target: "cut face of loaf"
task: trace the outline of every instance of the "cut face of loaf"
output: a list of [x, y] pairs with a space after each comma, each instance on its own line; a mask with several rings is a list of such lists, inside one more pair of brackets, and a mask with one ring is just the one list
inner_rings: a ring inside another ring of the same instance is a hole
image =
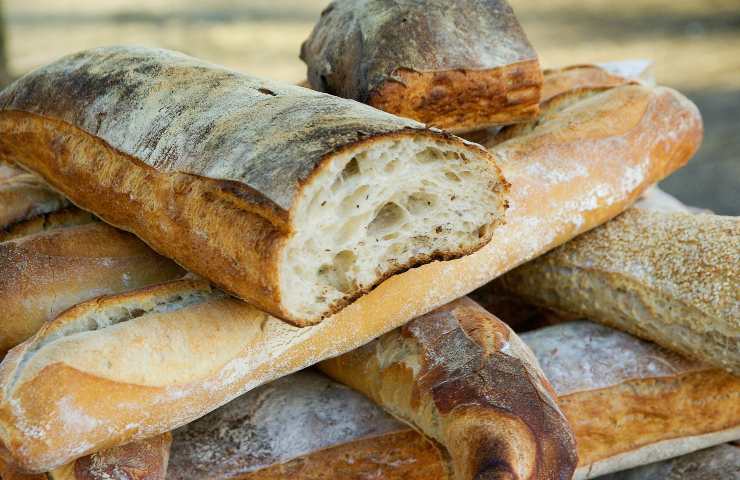
[[153, 248], [224, 289], [274, 315], [303, 326], [339, 310], [393, 274], [436, 259], [451, 259], [476, 251], [491, 240], [493, 227], [503, 221], [507, 186], [491, 154], [476, 145], [357, 103], [297, 87], [249, 77], [175, 53], [156, 49], [112, 47], [78, 53], [26, 75], [0, 94], [0, 156], [36, 172], [79, 206], [142, 238]]
[[302, 46], [301, 57], [308, 66], [308, 80], [314, 89], [365, 103], [382, 110], [454, 132], [462, 132], [533, 119], [537, 115], [542, 79], [538, 58], [508, 3], [503, 0], [344, 0], [333, 2], [325, 9], [311, 35]]

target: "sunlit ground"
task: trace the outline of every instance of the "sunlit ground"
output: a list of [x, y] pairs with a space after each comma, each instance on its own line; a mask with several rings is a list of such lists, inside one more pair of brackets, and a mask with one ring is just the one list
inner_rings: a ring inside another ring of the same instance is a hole
[[[688, 203], [705, 207], [726, 214], [740, 215], [740, 6], [737, 0], [695, 1], [653, 0], [639, 1], [511, 0], [545, 66], [636, 58], [654, 59], [658, 81], [685, 92], [700, 106], [705, 118], [706, 138], [700, 154], [684, 169], [663, 183], [663, 187]], [[298, 58], [300, 43], [307, 37], [326, 0], [221, 0], [205, 2], [190, 0], [109, 0], [86, 1], [56, 0], [5, 0], [11, 71], [19, 74], [68, 53], [94, 46], [124, 43], [157, 46], [179, 50], [256, 75], [296, 82], [305, 76], [305, 67]]]

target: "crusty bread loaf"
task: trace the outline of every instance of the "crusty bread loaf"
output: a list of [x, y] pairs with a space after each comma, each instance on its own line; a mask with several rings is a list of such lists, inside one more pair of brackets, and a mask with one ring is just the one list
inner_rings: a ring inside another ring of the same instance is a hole
[[5, 480], [165, 480], [169, 458], [172, 436], [169, 432], [156, 437], [113, 448], [83, 457], [50, 472], [38, 474], [25, 474], [15, 469], [12, 464], [5, 462], [0, 456], [0, 479]]
[[426, 440], [387, 414], [365, 397], [311, 370], [305, 370], [262, 386], [242, 396], [204, 417], [175, 431], [170, 466], [167, 478], [171, 480], [189, 480], [193, 478], [227, 479], [244, 478], [254, 479], [283, 478], [318, 479], [330, 477], [343, 479], [372, 478], [421, 480], [439, 478], [445, 473], [433, 442]]
[[537, 56], [506, 0], [344, 0], [332, 2], [322, 13], [320, 20], [301, 49], [301, 57], [308, 66], [308, 80], [314, 89], [362, 102], [391, 113], [455, 132], [462, 132], [533, 119], [537, 114], [542, 77]]
[[[172, 436], [169, 432], [152, 438], [116, 447], [81, 458], [47, 474], [49, 480], [165, 480], [168, 468]], [[189, 477], [194, 478], [207, 478], [205, 477]]]
[[493, 228], [503, 220], [507, 186], [493, 157], [479, 146], [354, 102], [294, 86], [250, 77], [167, 50], [127, 47], [107, 47], [80, 52], [29, 73], [0, 93], [0, 156], [37, 173], [77, 205], [142, 238], [157, 251], [265, 311], [304, 326], [337, 311], [391, 275], [433, 260], [455, 258], [479, 249], [491, 239]]
[[0, 181], [0, 232], [7, 230], [17, 223], [45, 214], [59, 210], [69, 205], [68, 201], [52, 190], [37, 177], [26, 173], [13, 175]]
[[740, 446], [730, 443], [720, 445], [671, 459], [600, 477], [600, 480], [733, 480], [740, 478]]
[[[576, 433], [579, 458], [578, 479], [664, 459], [737, 438], [740, 421], [737, 398], [740, 381], [725, 372], [685, 360], [654, 345], [610, 328], [587, 322], [572, 322], [523, 335], [552, 376]], [[383, 478], [389, 480], [449, 480], [445, 450], [404, 424], [393, 421], [365, 398], [310, 371], [303, 371], [253, 390], [207, 416], [175, 432], [168, 479], [177, 480], [208, 475], [213, 480], [260, 480], [290, 478], [295, 480]], [[359, 377], [368, 371], [355, 370]]]
[[553, 307], [592, 319], [654, 341], [670, 349], [740, 374], [740, 227], [740, 218], [688, 213], [670, 213], [631, 208], [615, 220], [496, 280], [491, 287], [509, 290], [534, 304]]
[[[77, 216], [71, 215], [73, 222], [70, 226], [31, 233], [35, 229], [44, 227], [35, 219], [16, 226], [16, 230], [22, 230], [30, 234], [0, 242], [0, 311], [4, 320], [0, 323], [0, 355], [32, 335], [45, 323], [75, 304], [95, 297], [117, 293], [178, 278], [185, 274], [176, 264], [156, 254], [134, 236], [99, 222], [76, 225]], [[59, 216], [59, 212], [46, 216], [46, 226]]]
[[535, 354], [544, 372], [559, 395], [558, 403], [570, 422], [578, 443], [579, 465], [576, 478], [588, 478], [683, 454], [688, 452], [740, 438], [740, 378], [720, 369], [692, 361], [625, 333], [591, 322], [580, 321], [565, 323], [522, 334], [522, 338]]
[[6, 180], [16, 176], [24, 173], [24, 171], [16, 166], [10, 163], [0, 160], [0, 182], [4, 182]]
[[469, 299], [463, 298], [416, 319], [368, 344], [344, 355], [322, 362], [318, 367], [331, 377], [363, 393], [395, 416], [404, 420], [444, 446], [450, 458], [452, 477], [461, 480], [508, 478], [512, 480], [571, 479], [576, 466], [575, 442], [567, 422], [554, 401], [556, 396], [530, 351], [509, 327]]
[[[476, 253], [453, 261], [432, 263], [390, 278], [376, 289], [318, 325], [298, 329], [243, 303], [227, 297], [196, 281], [183, 281], [89, 302], [67, 311], [7, 356], [0, 369], [0, 438], [22, 466], [31, 471], [46, 471], [91, 452], [163, 433], [201, 416], [254, 387], [327, 358], [350, 351], [424, 313], [460, 297], [506, 271], [613, 217], [639, 196], [646, 187], [684, 164], [696, 149], [701, 138], [701, 120], [694, 106], [671, 89], [624, 86], [593, 96], [582, 107], [577, 104], [542, 123], [525, 137], [505, 142], [492, 151], [513, 181], [508, 220], [492, 242]], [[99, 392], [106, 391], [107, 402], [99, 402]], [[78, 414], [91, 421], [80, 422]]]
[[574, 65], [556, 69], [547, 69], [543, 71], [544, 79], [541, 97], [541, 102], [545, 102], [563, 93], [574, 89], [583, 88], [589, 88], [608, 87], [622, 85], [630, 82], [625, 76], [613, 74], [607, 70], [596, 65]]

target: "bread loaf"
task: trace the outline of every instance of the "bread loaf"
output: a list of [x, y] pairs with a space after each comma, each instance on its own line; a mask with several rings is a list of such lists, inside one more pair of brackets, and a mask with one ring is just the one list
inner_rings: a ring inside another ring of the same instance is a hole
[[441, 478], [445, 473], [434, 444], [391, 417], [365, 397], [310, 370], [305, 370], [262, 386], [242, 396], [204, 417], [173, 432], [174, 438], [168, 480], [189, 480], [193, 478], [228, 479], [242, 478], [257, 479], [297, 478], [304, 479], [339, 478], [429, 479]]
[[600, 480], [724, 480], [736, 479], [740, 477], [740, 447], [736, 444], [723, 444], [672, 459], [601, 477]]
[[165, 480], [166, 476], [172, 438], [170, 432], [153, 438], [136, 442], [89, 455], [76, 460], [51, 472], [36, 474], [24, 474], [14, 469], [12, 465], [0, 460], [0, 479], [5, 480]]
[[[292, 326], [239, 301], [228, 298], [197, 281], [187, 280], [85, 303], [65, 312], [8, 355], [0, 368], [0, 437], [20, 465], [32, 471], [47, 471], [87, 453], [164, 433], [199, 417], [252, 388], [322, 360], [352, 350], [426, 312], [458, 298], [504, 272], [615, 216], [634, 200], [648, 186], [685, 163], [694, 152], [701, 137], [701, 121], [694, 106], [672, 90], [625, 86], [593, 96], [582, 106], [577, 104], [544, 122], [523, 138], [503, 143], [493, 150], [512, 181], [509, 217], [492, 242], [474, 254], [452, 261], [428, 264], [393, 277], [340, 312], [317, 325], [304, 328]], [[106, 391], [107, 402], [99, 402], [101, 391]]]
[[508, 290], [535, 304], [551, 307], [587, 317], [656, 342], [667, 348], [740, 374], [740, 218], [702, 214], [670, 213], [637, 209], [631, 209], [613, 221], [510, 273], [494, 282], [491, 287]]
[[[522, 335], [542, 361], [543, 369], [554, 376], [561, 402], [575, 428], [580, 460], [577, 478], [586, 478], [679, 455], [739, 437], [740, 417], [737, 400], [739, 380], [727, 373], [690, 361], [619, 331], [588, 322], [573, 322]], [[216, 480], [258, 480], [291, 478], [295, 480], [381, 478], [389, 480], [449, 480], [445, 450], [404, 424], [394, 421], [365, 398], [310, 371], [303, 371], [257, 388], [203, 418], [175, 431], [168, 478], [172, 480], [207, 477]], [[359, 377], [368, 371], [355, 370]]]
[[[175, 264], [156, 254], [134, 236], [99, 222], [75, 225], [79, 217], [70, 214], [59, 223], [53, 223], [61, 213], [46, 215], [44, 223], [33, 220], [16, 225], [16, 233], [20, 230], [30, 234], [0, 242], [0, 310], [4, 318], [0, 325], [0, 355], [34, 334], [44, 323], [75, 304], [95, 297], [117, 293], [178, 278], [185, 273]], [[43, 225], [55, 224], [61, 227], [43, 231]], [[64, 220], [71, 219], [71, 223], [64, 227]]]
[[537, 56], [506, 0], [344, 0], [332, 2], [322, 13], [320, 20], [301, 49], [301, 57], [308, 66], [308, 78], [312, 88], [365, 103], [382, 110], [454, 132], [462, 132], [533, 119], [537, 114], [542, 78]]
[[28, 174], [16, 174], [0, 181], [0, 234], [10, 228], [17, 223], [61, 209], [70, 205], [68, 201], [53, 191], [34, 175]]
[[319, 368], [331, 377], [363, 393], [395, 416], [404, 420], [444, 446], [450, 458], [452, 477], [461, 480], [490, 478], [527, 479], [571, 479], [576, 466], [575, 442], [567, 422], [555, 402], [555, 394], [539, 368], [531, 352], [509, 327], [469, 299], [463, 298], [416, 319], [403, 326], [356, 350], [321, 363]]
[[265, 311], [299, 325], [311, 324], [337, 311], [391, 275], [433, 260], [455, 258], [479, 249], [491, 239], [493, 228], [503, 220], [507, 186], [493, 157], [479, 146], [357, 103], [290, 85], [250, 77], [167, 50], [112, 46], [78, 53], [27, 74], [0, 93], [0, 156], [37, 173], [81, 208], [91, 211], [109, 223], [136, 234], [157, 251]]
[[557, 69], [547, 69], [543, 71], [544, 79], [541, 97], [541, 102], [545, 102], [565, 92], [576, 89], [583, 88], [589, 88], [610, 87], [622, 85], [626, 83], [630, 83], [629, 76], [625, 75], [618, 75], [596, 65], [573, 65]]
[[8, 179], [21, 174], [25, 172], [14, 165], [0, 160], [0, 182], [3, 182]]

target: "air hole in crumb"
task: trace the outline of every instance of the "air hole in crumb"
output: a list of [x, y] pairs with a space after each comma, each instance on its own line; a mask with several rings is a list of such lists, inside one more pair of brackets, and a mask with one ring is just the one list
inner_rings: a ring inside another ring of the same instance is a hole
[[409, 212], [413, 215], [418, 215], [430, 208], [433, 208], [436, 204], [436, 196], [422, 192], [418, 192], [409, 196], [406, 202], [406, 206]]
[[355, 176], [360, 174], [360, 170], [358, 162], [356, 157], [353, 157], [347, 164], [344, 168], [341, 174], [341, 178], [345, 181]]
[[378, 236], [383, 233], [397, 228], [402, 222], [404, 220], [405, 214], [404, 210], [398, 205], [392, 202], [388, 202], [382, 207], [368, 226], [368, 234]]
[[398, 166], [399, 163], [398, 160], [394, 160], [388, 163], [387, 163], [384, 169], [385, 172], [390, 173], [394, 172]]
[[354, 266], [356, 259], [355, 254], [349, 250], [344, 250], [335, 255], [331, 265], [323, 265], [319, 271], [319, 275], [327, 277], [328, 281], [332, 285], [338, 290], [345, 293], [351, 291], [354, 287], [354, 282], [350, 280], [348, 273]]
[[446, 178], [450, 180], [455, 182], [459, 182], [461, 181], [460, 177], [453, 172], [447, 171], [449, 172], [445, 172], [445, 174]]
[[431, 147], [427, 147], [416, 155], [416, 159], [419, 163], [424, 164], [436, 162], [440, 161], [442, 159], [442, 155], [440, 151]]

